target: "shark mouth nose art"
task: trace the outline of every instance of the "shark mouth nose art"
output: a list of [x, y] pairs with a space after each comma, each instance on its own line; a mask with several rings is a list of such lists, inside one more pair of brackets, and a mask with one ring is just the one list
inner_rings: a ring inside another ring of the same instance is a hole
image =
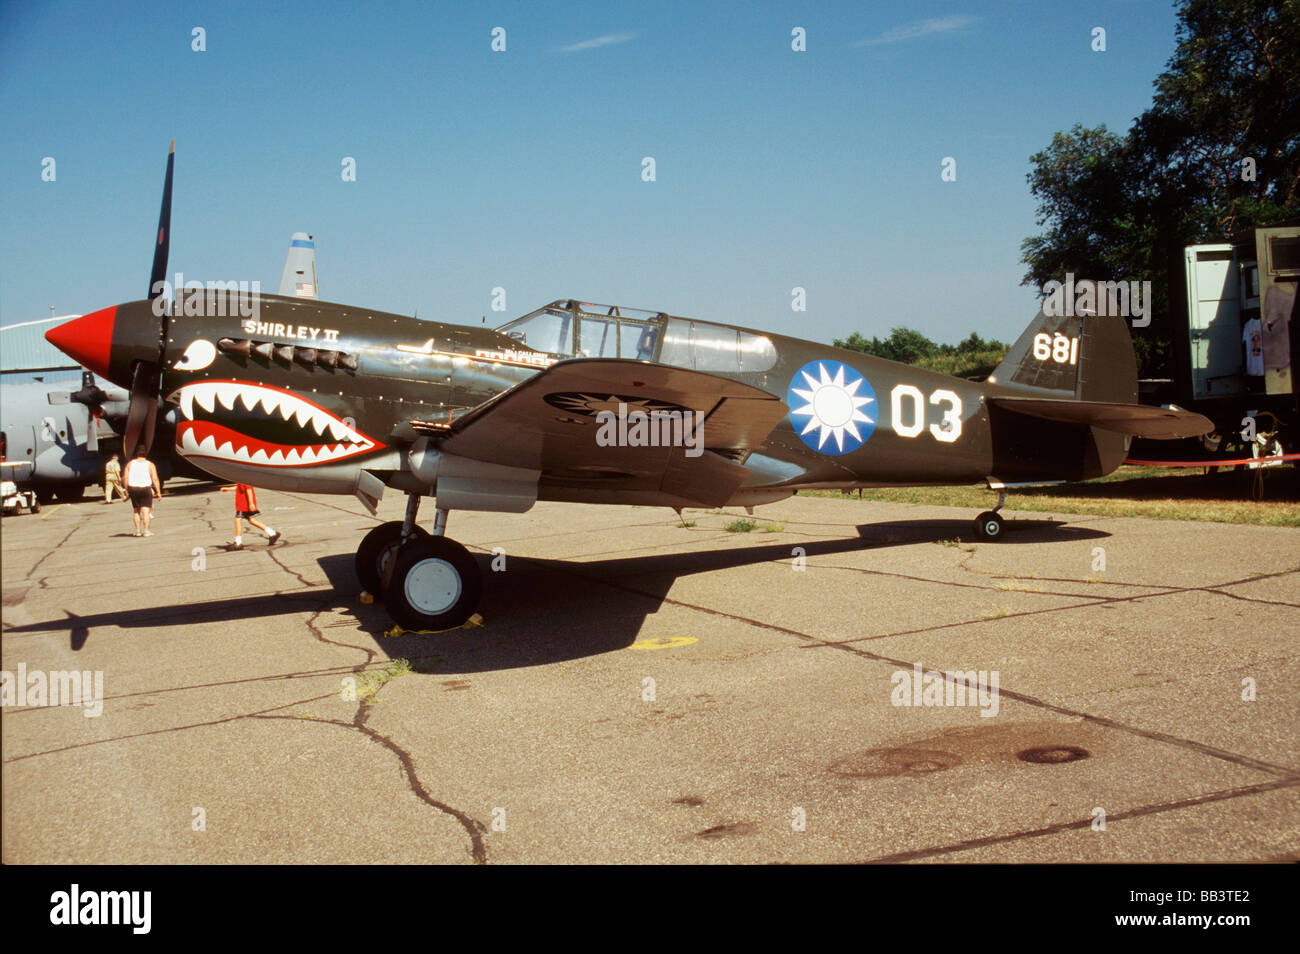
[[273, 467], [309, 466], [331, 463], [371, 451], [380, 444], [330, 412], [290, 392], [278, 388], [237, 381], [205, 381], [184, 385], [168, 398], [178, 404], [182, 417], [176, 428], [176, 448], [186, 457], [212, 458]]

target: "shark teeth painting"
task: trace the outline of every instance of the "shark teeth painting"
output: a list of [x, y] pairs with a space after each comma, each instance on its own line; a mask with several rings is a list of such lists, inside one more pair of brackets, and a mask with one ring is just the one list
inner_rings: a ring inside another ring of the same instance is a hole
[[182, 417], [176, 428], [176, 450], [187, 458], [210, 458], [270, 467], [300, 467], [332, 463], [369, 452], [383, 446], [331, 412], [289, 391], [265, 385], [231, 380], [198, 382], [183, 386], [167, 398], [178, 406]]

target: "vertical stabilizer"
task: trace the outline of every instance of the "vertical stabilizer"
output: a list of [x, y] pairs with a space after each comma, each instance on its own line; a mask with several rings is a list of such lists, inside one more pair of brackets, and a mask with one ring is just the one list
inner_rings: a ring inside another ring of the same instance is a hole
[[989, 378], [991, 383], [1048, 397], [1089, 401], [1132, 403], [1137, 401], [1137, 366], [1126, 321], [1122, 318], [1109, 316], [1048, 316], [1040, 311]]
[[317, 299], [318, 293], [313, 236], [306, 233], [297, 232], [292, 235], [289, 251], [286, 258], [278, 293], [285, 296]]

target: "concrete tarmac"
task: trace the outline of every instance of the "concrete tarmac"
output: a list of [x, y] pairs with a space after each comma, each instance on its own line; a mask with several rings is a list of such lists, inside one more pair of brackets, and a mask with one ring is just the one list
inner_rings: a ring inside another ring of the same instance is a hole
[[[1005, 541], [974, 544], [969, 511], [809, 497], [758, 508], [752, 532], [726, 531], [744, 511], [674, 513], [650, 508], [540, 504], [524, 515], [452, 513], [448, 533], [475, 552], [484, 574], [483, 626], [437, 635], [391, 635], [383, 605], [362, 603], [352, 564], [357, 542], [377, 522], [352, 498], [261, 492], [262, 518], [285, 535], [275, 547], [245, 526], [245, 550], [231, 551], [233, 499], [210, 485], [177, 481], [159, 505], [152, 538], [131, 537], [128, 505], [90, 500], [3, 519], [3, 669], [28, 684], [3, 707], [3, 862], [12, 863], [1228, 862], [1300, 858], [1300, 538], [1296, 529], [1014, 512]], [[32, 704], [35, 685], [102, 673], [102, 698], [85, 705]], [[392, 494], [378, 519], [401, 519], [403, 498]]]

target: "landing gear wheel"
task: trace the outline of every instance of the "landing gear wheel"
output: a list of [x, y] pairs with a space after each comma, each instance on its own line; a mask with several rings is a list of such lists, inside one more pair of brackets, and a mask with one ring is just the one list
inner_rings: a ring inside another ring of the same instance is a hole
[[60, 502], [67, 503], [77, 502], [83, 500], [85, 496], [85, 487], [82, 485], [64, 485], [54, 491], [56, 497]]
[[34, 490], [37, 500], [42, 504], [48, 504], [54, 501], [55, 491], [53, 487], [48, 485], [39, 485]]
[[975, 523], [975, 533], [978, 538], [991, 542], [1001, 539], [1005, 532], [1005, 524], [1000, 515], [992, 511], [987, 511], [977, 517]]
[[[375, 595], [381, 594], [385, 569], [401, 542], [402, 521], [390, 521], [373, 528], [362, 540], [356, 552], [355, 565], [356, 574], [363, 590]], [[415, 539], [427, 537], [429, 533], [417, 525], [415, 529]]]
[[386, 573], [387, 583], [384, 592], [385, 605], [394, 621], [406, 630], [445, 630], [459, 626], [471, 616], [480, 598], [482, 586], [477, 563], [462, 545], [444, 536], [420, 538], [409, 542], [398, 550]]

